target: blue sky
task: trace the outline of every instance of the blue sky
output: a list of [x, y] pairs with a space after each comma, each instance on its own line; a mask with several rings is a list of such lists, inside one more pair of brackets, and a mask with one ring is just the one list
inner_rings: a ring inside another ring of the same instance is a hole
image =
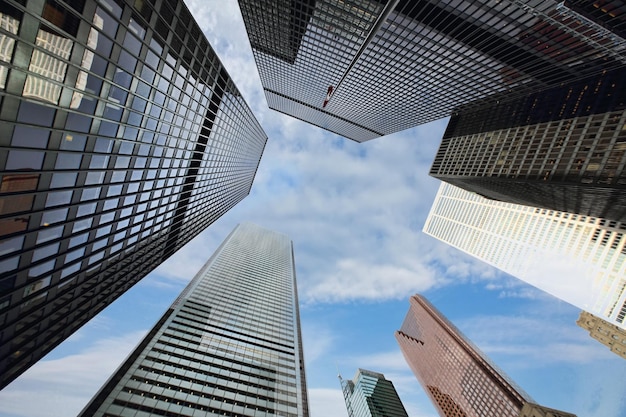
[[82, 408], [159, 317], [237, 223], [247, 221], [288, 234], [294, 242], [312, 417], [347, 416], [336, 372], [350, 379], [359, 367], [381, 372], [394, 382], [411, 417], [436, 417], [435, 411], [405, 363], [393, 337], [408, 309], [408, 296], [417, 292], [423, 293], [540, 404], [576, 413], [581, 417], [626, 417], [623, 382], [626, 378], [626, 361], [615, 356], [574, 324], [580, 311], [423, 234], [421, 230], [439, 184], [427, 174], [447, 121], [442, 120], [360, 145], [267, 109], [236, 0], [197, 0], [186, 2], [270, 137], [250, 196], [3, 391], [0, 395], [0, 416], [72, 416]]

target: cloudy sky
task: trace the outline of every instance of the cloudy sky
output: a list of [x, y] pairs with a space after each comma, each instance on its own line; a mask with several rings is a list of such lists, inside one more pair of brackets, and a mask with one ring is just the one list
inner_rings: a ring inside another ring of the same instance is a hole
[[579, 310], [522, 283], [423, 234], [421, 230], [439, 184], [427, 174], [447, 121], [443, 120], [359, 145], [268, 109], [236, 1], [232, 0], [196, 0], [186, 2], [270, 138], [251, 193], [247, 198], [45, 358], [0, 393], [0, 416], [75, 416], [154, 323], [237, 223], [247, 221], [288, 234], [294, 241], [312, 417], [347, 416], [336, 373], [350, 379], [359, 367], [381, 372], [394, 382], [411, 417], [433, 417], [437, 414], [404, 361], [393, 336], [408, 310], [408, 296], [417, 292], [423, 293], [540, 404], [576, 413], [580, 417], [626, 417], [623, 383], [626, 379], [626, 361], [611, 353], [575, 325]]

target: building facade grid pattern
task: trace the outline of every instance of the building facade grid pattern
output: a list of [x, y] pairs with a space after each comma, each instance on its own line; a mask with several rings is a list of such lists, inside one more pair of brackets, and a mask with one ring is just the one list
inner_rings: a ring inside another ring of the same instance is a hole
[[383, 374], [363, 369], [359, 369], [355, 375], [351, 380], [344, 380], [339, 376], [346, 405], [349, 417], [409, 417], [400, 399], [392, 382], [386, 379]]
[[292, 246], [287, 236], [249, 224], [241, 224], [233, 231], [178, 298], [157, 325], [82, 412], [84, 416], [205, 415], [244, 416], [271, 416], [308, 417], [308, 405], [304, 373]]
[[67, 1], [5, 1], [0, 9], [2, 20], [12, 22], [0, 28], [0, 43], [6, 47], [0, 64], [6, 75], [0, 95], [0, 280], [0, 359], [3, 386], [18, 375], [248, 194], [267, 138], [182, 1], [145, 1], [135, 8], [120, 0], [77, 0]]
[[410, 308], [400, 330], [395, 335], [405, 359], [442, 417], [517, 417], [525, 403], [532, 402], [531, 398], [515, 384], [500, 370], [453, 325], [422, 296], [417, 295], [410, 297]]
[[[583, 21], [558, 12], [556, 1], [473, 1], [457, 0], [435, 1], [401, 1], [390, 3], [394, 8], [379, 25], [376, 19], [384, 14], [387, 2], [372, 0], [299, 0], [295, 1], [239, 0], [240, 6], [269, 107], [360, 142], [447, 116], [459, 106], [487, 97], [494, 101], [501, 95], [523, 94], [624, 65], [626, 58], [624, 50], [615, 56], [605, 53], [608, 38], [589, 42], [589, 28]], [[323, 104], [331, 86], [335, 88], [327, 105]]]
[[626, 224], [608, 220], [490, 200], [446, 183], [442, 183], [423, 229], [425, 233], [442, 241], [580, 308], [588, 311], [622, 328], [626, 328], [625, 318], [626, 314]]

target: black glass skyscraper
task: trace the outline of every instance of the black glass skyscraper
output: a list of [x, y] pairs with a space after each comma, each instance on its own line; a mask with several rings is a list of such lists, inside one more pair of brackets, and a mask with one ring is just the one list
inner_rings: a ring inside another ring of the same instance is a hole
[[348, 413], [348, 417], [409, 417], [402, 403], [392, 382], [386, 379], [383, 374], [363, 369], [358, 369], [354, 377], [350, 380], [344, 380], [339, 376]]
[[182, 1], [176, 0], [137, 1], [107, 0], [19, 0], [0, 3], [0, 261], [0, 388], [6, 385], [248, 194], [267, 138]]
[[496, 101], [498, 95], [526, 94], [624, 65], [626, 56], [623, 40], [604, 27], [619, 27], [622, 18], [612, 5], [585, 12], [596, 20], [584, 19], [572, 2], [543, 1], [398, 0], [238, 0], [268, 103], [271, 108], [360, 142], [405, 129], [450, 115], [460, 105], [488, 97]]
[[292, 243], [286, 235], [264, 229], [252, 224], [241, 224], [231, 233], [155, 326], [82, 412], [82, 416], [122, 416], [139, 415], [162, 416], [267, 416], [308, 417], [308, 406]]
[[507, 202], [600, 218], [615, 222], [626, 222], [626, 69], [623, 67], [518, 98], [503, 99], [496, 103], [487, 101], [473, 103], [472, 107], [460, 109], [453, 114], [430, 172], [432, 176], [491, 199]]

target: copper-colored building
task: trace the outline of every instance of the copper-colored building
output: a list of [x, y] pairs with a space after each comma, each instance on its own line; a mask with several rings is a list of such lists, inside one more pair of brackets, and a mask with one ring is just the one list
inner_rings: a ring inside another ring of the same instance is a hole
[[410, 298], [410, 308], [401, 328], [395, 335], [407, 362], [442, 417], [482, 417], [486, 416], [509, 417], [519, 417], [524, 407], [548, 411], [557, 416], [574, 416], [572, 414], [546, 408], [536, 405], [530, 396], [515, 384], [430, 303], [421, 295], [415, 295]]

